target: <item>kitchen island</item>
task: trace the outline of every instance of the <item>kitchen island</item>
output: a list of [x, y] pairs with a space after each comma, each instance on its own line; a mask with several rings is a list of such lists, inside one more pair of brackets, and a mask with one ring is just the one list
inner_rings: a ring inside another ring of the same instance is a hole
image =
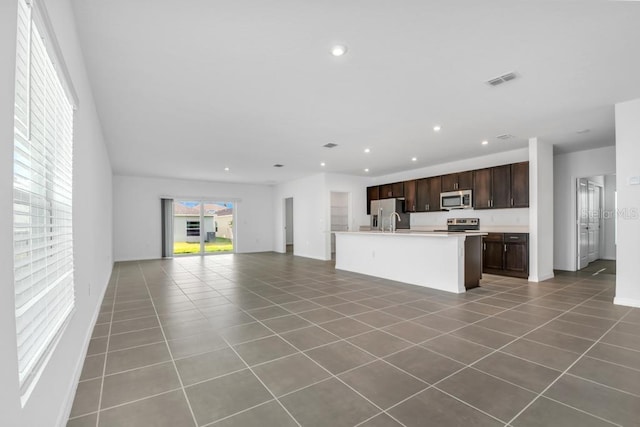
[[478, 286], [482, 275], [482, 236], [488, 234], [481, 232], [427, 232], [405, 231], [388, 232], [372, 231], [336, 232], [336, 269], [354, 272], [455, 293], [462, 293], [471, 288]]

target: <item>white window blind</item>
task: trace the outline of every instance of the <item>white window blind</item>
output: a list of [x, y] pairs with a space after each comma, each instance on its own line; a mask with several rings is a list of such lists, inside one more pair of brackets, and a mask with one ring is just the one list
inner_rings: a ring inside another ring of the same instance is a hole
[[42, 39], [44, 29], [38, 25], [33, 8], [23, 0], [19, 0], [17, 35], [17, 52], [14, 130], [14, 199], [13, 203], [15, 311], [20, 384], [23, 397], [29, 392], [47, 361], [74, 306], [72, 216], [72, 140], [73, 106], [66, 94], [52, 57], [51, 50], [47, 50], [47, 39]]

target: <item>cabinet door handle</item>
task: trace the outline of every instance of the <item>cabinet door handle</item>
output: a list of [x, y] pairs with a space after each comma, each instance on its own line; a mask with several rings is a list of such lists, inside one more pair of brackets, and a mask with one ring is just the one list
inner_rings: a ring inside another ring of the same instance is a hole
[[487, 205], [487, 207], [491, 207], [491, 200], [488, 200]]
[[486, 250], [486, 243], [483, 243], [483, 250], [487, 251]]
[[507, 246], [508, 245], [504, 244], [504, 252], [507, 252]]
[[514, 200], [515, 199], [511, 198], [511, 206], [514, 206]]

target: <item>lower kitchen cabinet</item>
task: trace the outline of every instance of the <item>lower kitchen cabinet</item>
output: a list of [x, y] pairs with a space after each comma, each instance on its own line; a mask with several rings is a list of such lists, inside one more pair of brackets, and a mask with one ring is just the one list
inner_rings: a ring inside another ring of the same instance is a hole
[[483, 240], [483, 272], [485, 273], [516, 277], [527, 278], [529, 274], [529, 270], [528, 261], [529, 257], [528, 250], [528, 233], [489, 233]]

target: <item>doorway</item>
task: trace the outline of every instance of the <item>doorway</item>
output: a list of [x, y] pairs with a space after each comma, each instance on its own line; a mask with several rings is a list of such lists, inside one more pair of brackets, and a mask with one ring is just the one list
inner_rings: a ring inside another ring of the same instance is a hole
[[577, 206], [577, 269], [581, 271], [606, 271], [610, 274], [615, 274], [615, 176], [611, 175], [604, 176], [594, 176], [577, 179], [577, 192], [576, 196]]
[[284, 212], [285, 216], [284, 221], [285, 226], [284, 229], [285, 233], [284, 237], [285, 247], [284, 246], [285, 253], [289, 253], [293, 254], [294, 250], [294, 235], [293, 212], [293, 197], [289, 197], [284, 199]]
[[234, 211], [232, 202], [221, 202], [197, 200], [175, 200], [173, 204], [173, 255], [200, 255], [218, 253], [232, 253], [234, 249], [233, 238], [233, 217]]
[[331, 254], [331, 258], [334, 259], [336, 250], [335, 237], [335, 232], [340, 231], [349, 231], [349, 203], [350, 193], [346, 192], [331, 192], [330, 194], [330, 230], [331, 239], [330, 244]]

